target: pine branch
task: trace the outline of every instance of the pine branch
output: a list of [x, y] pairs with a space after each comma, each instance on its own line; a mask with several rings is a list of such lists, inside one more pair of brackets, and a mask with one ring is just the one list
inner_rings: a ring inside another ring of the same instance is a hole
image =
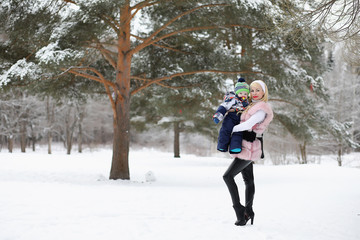
[[100, 51], [101, 53], [104, 57], [116, 71], [116, 62], [112, 57], [111, 55], [116, 55], [114, 54], [116, 53], [112, 52], [104, 47], [101, 42], [97, 40], [96, 43], [95, 41], [96, 46], [90, 46], [92, 45], [87, 46], [90, 48], [94, 48]]
[[130, 11], [135, 10], [135, 11], [127, 21], [131, 21], [140, 10], [146, 7], [152, 6], [157, 4], [161, 2], [160, 1], [150, 2], [154, 0], [147, 0], [142, 2], [141, 2], [130, 8]]
[[[118, 93], [118, 97], [119, 95], [122, 99], [122, 96], [117, 89], [116, 85], [112, 82], [108, 80], [106, 80], [102, 74], [100, 72], [93, 68], [89, 67], [72, 67], [68, 69], [64, 72], [64, 73], [68, 72], [74, 74], [74, 75], [82, 77], [99, 82], [103, 84], [104, 84], [105, 89], [107, 94], [110, 99], [113, 109], [114, 110], [115, 110], [115, 103], [113, 97], [112, 99], [112, 94], [109, 88], [109, 85], [113, 90], [113, 91]], [[99, 76], [99, 77], [85, 73], [76, 71], [77, 70], [87, 70], [92, 72]], [[116, 116], [116, 111], [114, 111], [115, 116]]]
[[145, 1], [138, 3], [134, 6], [130, 8], [132, 10], [137, 9], [135, 10], [140, 10], [146, 7], [154, 5], [160, 3], [160, 1], [156, 1], [151, 3], [151, 1], [155, 1], [153, 0], [145, 0]]
[[[100, 72], [93, 68], [89, 67], [70, 67], [70, 68], [65, 70], [62, 74], [67, 73], [71, 73], [77, 76], [79, 76], [92, 80], [102, 83], [106, 86], [109, 86], [113, 88], [115, 92], [116, 88], [116, 85], [112, 82], [104, 78], [104, 77]], [[82, 72], [79, 71], [89, 71], [94, 73], [99, 77]]]
[[117, 35], [119, 35], [121, 28], [121, 27], [114, 19], [109, 16], [105, 15], [100, 16], [100, 18], [105, 22], [114, 30]]
[[278, 113], [277, 115], [275, 111], [273, 114], [274, 115], [274, 119], [278, 120], [283, 127], [285, 127], [285, 128], [289, 133], [292, 137], [293, 136], [296, 140], [297, 138], [293, 132], [293, 129], [288, 126], [289, 125], [285, 123], [287, 122], [284, 122], [279, 116], [278, 118]]
[[143, 80], [145, 83], [141, 86], [131, 92], [131, 96], [132, 95], [148, 87], [153, 84], [156, 84], [162, 81], [167, 80], [171, 80], [176, 77], [191, 75], [197, 74], [200, 73], [208, 73], [227, 74], [242, 74], [246, 73], [261, 74], [261, 72], [240, 71], [232, 71], [212, 70], [198, 70], [196, 71], [186, 72], [171, 74], [173, 75], [158, 78], [154, 79], [149, 79], [135, 76], [131, 76], [132, 79]]
[[136, 76], [131, 76], [131, 79], [145, 81], [147, 81], [152, 80], [147, 78]]
[[67, 3], [71, 3], [77, 5], [75, 1], [67, 0], [62, 0]]
[[186, 86], [170, 86], [160, 82], [156, 83], [156, 84], [162, 87], [176, 90], [179, 89], [189, 88], [196, 87], [200, 87], [200, 85], [198, 84]]
[[208, 5], [204, 5], [191, 9], [180, 14], [170, 20], [158, 29], [148, 37], [146, 39], [143, 43], [135, 47], [131, 52], [131, 54], [137, 53], [138, 52], [148, 46], [151, 45], [151, 42], [155, 42], [152, 39], [157, 36], [160, 32], [164, 30], [170, 25], [177, 20], [182, 17], [203, 8], [209, 7], [228, 6], [227, 4], [210, 4]]
[[[161, 48], [167, 49], [171, 51], [178, 52], [185, 54], [191, 54], [193, 53], [187, 52], [180, 50], [167, 46], [162, 45], [155, 43], [151, 44], [153, 45]], [[131, 34], [131, 36], [139, 40], [144, 41], [145, 39], [140, 37], [133, 34]]]
[[[259, 31], [264, 30], [264, 29], [253, 27], [248, 25], [234, 24], [229, 24], [231, 25], [215, 26], [207, 26], [195, 27], [184, 29], [183, 29], [166, 34], [151, 41], [147, 41], [145, 45], [145, 41], [141, 44], [134, 48], [131, 52], [131, 54], [133, 54], [148, 46], [153, 44], [159, 41], [170, 37], [181, 33], [188, 32], [192, 32], [202, 30], [207, 30], [221, 28], [239, 27], [243, 27], [245, 28], [259, 30]], [[139, 48], [137, 47], [142, 46]]]
[[105, 90], [106, 88], [106, 93], [108, 96], [111, 103], [112, 108], [114, 116], [115, 120], [116, 119], [116, 115], [117, 115], [115, 102], [113, 98], [112, 93], [110, 90], [108, 85], [104, 84]]
[[273, 101], [282, 102], [289, 104], [298, 108], [304, 116], [309, 117], [313, 117], [311, 118], [316, 119], [316, 118], [310, 111], [310, 115], [309, 112], [305, 112], [301, 106], [292, 102], [282, 99], [269, 99], [269, 101]]

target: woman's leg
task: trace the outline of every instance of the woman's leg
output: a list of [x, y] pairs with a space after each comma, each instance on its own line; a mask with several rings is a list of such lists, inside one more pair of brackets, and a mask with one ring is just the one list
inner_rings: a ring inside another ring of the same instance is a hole
[[234, 209], [237, 217], [237, 222], [236, 220], [235, 225], [244, 225], [246, 224], [245, 213], [245, 207], [240, 203], [240, 199], [237, 186], [235, 181], [234, 178], [237, 174], [241, 172], [251, 164], [253, 162], [235, 158], [225, 173], [223, 177], [224, 180], [229, 190], [232, 200]]
[[235, 206], [240, 204], [240, 199], [237, 186], [234, 177], [241, 172], [253, 162], [251, 161], [244, 160], [237, 158], [236, 157], [225, 173], [224, 172], [223, 178], [229, 190], [232, 200], [234, 206]]
[[245, 212], [247, 220], [251, 219], [251, 224], [253, 224], [254, 215], [253, 208], [252, 210], [254, 196], [255, 192], [255, 188], [253, 170], [253, 163], [251, 163], [241, 172], [242, 174], [245, 185]]

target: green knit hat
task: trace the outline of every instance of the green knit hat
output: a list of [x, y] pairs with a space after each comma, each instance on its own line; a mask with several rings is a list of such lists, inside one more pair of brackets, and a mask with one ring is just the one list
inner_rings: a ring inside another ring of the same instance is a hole
[[238, 81], [235, 86], [235, 94], [237, 94], [243, 91], [247, 92], [249, 94], [250, 91], [248, 90], [250, 89], [248, 84], [246, 83], [244, 78], [239, 78]]

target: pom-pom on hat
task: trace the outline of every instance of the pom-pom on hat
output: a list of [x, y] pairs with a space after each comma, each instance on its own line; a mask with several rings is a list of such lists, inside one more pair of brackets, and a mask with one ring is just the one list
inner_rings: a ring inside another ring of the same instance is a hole
[[250, 91], [249, 90], [249, 85], [246, 83], [244, 78], [239, 78], [237, 83], [235, 85], [235, 94], [239, 94], [237, 93], [244, 91], [248, 93], [248, 95]]

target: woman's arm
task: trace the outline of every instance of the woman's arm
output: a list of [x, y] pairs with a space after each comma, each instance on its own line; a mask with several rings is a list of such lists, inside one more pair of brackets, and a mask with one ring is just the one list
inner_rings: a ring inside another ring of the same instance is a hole
[[266, 115], [265, 111], [261, 110], [259, 110], [254, 114], [247, 120], [233, 127], [233, 132], [238, 132], [247, 130], [251, 130], [254, 125], [263, 121], [264, 121]]

